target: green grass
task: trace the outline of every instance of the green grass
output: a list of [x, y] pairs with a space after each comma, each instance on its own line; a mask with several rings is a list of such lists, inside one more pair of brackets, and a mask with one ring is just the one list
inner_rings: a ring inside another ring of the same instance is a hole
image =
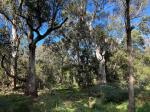
[[9, 94], [11, 95], [2, 96], [1, 94], [0, 99], [0, 112], [29, 112], [31, 107], [29, 106], [33, 105], [31, 103], [31, 99], [27, 97], [17, 94]]
[[[126, 90], [120, 89], [116, 87], [106, 86], [98, 86], [100, 87], [94, 87], [89, 89], [93, 91], [89, 91], [87, 90], [69, 89], [56, 89], [52, 91], [52, 93], [45, 92], [40, 93], [39, 97], [34, 101], [29, 97], [25, 97], [25, 96], [18, 94], [13, 94], [5, 95], [1, 94], [0, 97], [0, 112], [127, 112], [127, 100], [126, 96], [124, 98], [120, 98], [126, 94]], [[144, 95], [146, 98], [150, 97], [150, 92], [148, 91], [143, 91], [136, 96], [136, 112], [149, 112], [150, 108], [150, 100], [148, 99], [142, 99]], [[89, 106], [89, 102], [94, 104], [93, 105], [91, 109]], [[93, 97], [91, 101], [89, 101], [89, 97]]]

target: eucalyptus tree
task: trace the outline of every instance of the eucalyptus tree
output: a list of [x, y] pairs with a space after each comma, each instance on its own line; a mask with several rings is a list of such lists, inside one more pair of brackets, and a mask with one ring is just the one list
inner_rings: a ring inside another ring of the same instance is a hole
[[[80, 87], [83, 83], [83, 77], [86, 77], [87, 75], [86, 73], [82, 73], [83, 68], [81, 68], [81, 67], [83, 63], [81, 65], [81, 59], [82, 51], [81, 46], [82, 46], [84, 50], [85, 46], [82, 44], [85, 44], [85, 41], [87, 37], [87, 29], [88, 31], [86, 24], [86, 16], [85, 18], [86, 12], [86, 8], [87, 0], [82, 0], [80, 1], [76, 0], [78, 1], [73, 1], [68, 5], [67, 10], [65, 13], [66, 14], [69, 16], [69, 20], [70, 24], [68, 24], [70, 30], [66, 32], [67, 33], [63, 36], [68, 35], [65, 37], [68, 37], [65, 42], [69, 42], [70, 48], [68, 48], [69, 53], [72, 60], [72, 64], [76, 65], [76, 74], [75, 76], [77, 81]], [[76, 19], [73, 19], [74, 18]]]
[[[105, 27], [107, 23], [107, 19], [108, 15], [105, 11], [106, 6], [109, 1], [105, 0], [93, 0], [89, 3], [92, 3], [94, 7], [95, 7], [93, 11], [88, 13], [87, 15], [89, 19], [87, 20], [87, 24], [90, 34], [90, 38], [92, 38], [93, 46], [91, 46], [95, 49], [96, 57], [97, 59], [99, 64], [98, 71], [98, 79], [102, 84], [106, 84], [107, 80], [106, 79], [106, 60], [105, 60], [108, 44], [107, 46], [108, 42], [107, 43], [108, 38], [106, 32], [106, 27]], [[99, 25], [96, 21], [98, 20], [100, 23]], [[101, 28], [102, 26], [103, 28], [103, 29]]]
[[[84, 70], [88, 64], [91, 65], [91, 60], [97, 57], [95, 57], [96, 46], [98, 46], [99, 47], [101, 43], [98, 43], [101, 37], [102, 37], [101, 35], [97, 36], [93, 36], [96, 34], [95, 28], [94, 28], [98, 23], [94, 21], [100, 20], [102, 22], [100, 23], [105, 23], [102, 18], [105, 18], [106, 16], [104, 13], [104, 6], [106, 3], [106, 1], [100, 0], [85, 0], [77, 1], [72, 1], [68, 7], [67, 6], [68, 11], [66, 11], [66, 15], [67, 13], [70, 17], [70, 24], [68, 25], [70, 30], [68, 31], [67, 38], [68, 36], [71, 41], [70, 42], [71, 45], [70, 50], [72, 53], [73, 54], [72, 57], [76, 64], [78, 65], [77, 70], [78, 73], [77, 73], [80, 78], [79, 77], [78, 83], [81, 82], [82, 84], [82, 80], [89, 76], [90, 75], [88, 75], [90, 68], [89, 70], [88, 68], [86, 73]], [[99, 70], [98, 76], [99, 78], [102, 77], [105, 81], [103, 81], [101, 82], [106, 82], [106, 76], [105, 72], [101, 72], [106, 70], [102, 68], [104, 67], [100, 67], [98, 68], [102, 70]], [[89, 61], [89, 63], [87, 64], [83, 63], [83, 61], [88, 59]], [[93, 11], [90, 11], [89, 8], [90, 6], [91, 10], [93, 5]], [[102, 61], [98, 59], [98, 63], [100, 63]], [[100, 56], [101, 54], [101, 52], [99, 52]], [[91, 68], [93, 67], [89, 66], [87, 66]], [[82, 70], [84, 71], [82, 75]], [[84, 65], [84, 67], [82, 66], [80, 65]], [[96, 69], [93, 71], [97, 71]], [[101, 75], [104, 73], [105, 75]], [[91, 78], [92, 76], [92, 75], [90, 76]], [[83, 76], [84, 78], [81, 77]], [[90, 79], [89, 82], [90, 84]], [[98, 54], [98, 52], [96, 53]], [[95, 66], [94, 64], [93, 66]], [[74, 18], [76, 19], [73, 19]]]
[[[43, 39], [47, 37], [54, 31], [62, 27], [62, 25], [66, 22], [68, 18], [63, 18], [61, 13], [62, 13], [63, 8], [67, 1], [59, 0], [29, 0], [31, 1], [25, 0], [22, 4], [20, 8], [20, 10], [23, 10], [17, 15], [19, 16], [26, 21], [26, 26], [25, 24], [26, 29], [25, 29], [28, 36], [29, 46], [29, 63], [27, 80], [25, 93], [28, 95], [31, 95], [32, 97], [36, 97], [37, 95], [36, 79], [35, 68], [35, 56], [36, 44]], [[41, 29], [45, 29], [44, 30], [42, 33]], [[23, 11], [24, 13], [21, 12]]]
[[95, 45], [96, 49], [96, 55], [97, 59], [99, 62], [99, 67], [98, 72], [99, 70], [98, 79], [102, 78], [100, 79], [102, 80], [98, 80], [101, 81], [102, 84], [106, 84], [107, 83], [106, 76], [106, 64], [108, 57], [108, 52], [110, 52], [110, 48], [109, 41], [108, 42], [109, 38], [106, 36], [109, 36], [105, 33], [107, 32], [101, 29], [103, 28], [97, 27], [95, 29], [94, 37], [95, 35], [96, 47]]
[[[128, 81], [129, 97], [129, 101], [128, 110], [129, 112], [133, 112], [135, 111], [135, 107], [134, 92], [134, 82], [133, 67], [133, 58], [132, 49], [133, 51], [132, 45], [132, 41], [131, 32], [133, 28], [131, 24], [131, 19], [134, 18], [131, 8], [131, 3], [135, 2], [134, 3], [134, 4], [137, 3], [137, 5], [141, 6], [139, 7], [138, 8], [140, 9], [142, 6], [141, 7], [143, 1], [140, 1], [140, 3], [136, 1], [137, 2], [130, 0], [126, 0], [126, 1], [122, 3], [126, 4], [124, 5], [125, 9], [125, 28], [126, 30], [127, 44], [128, 60], [128, 75], [129, 79]], [[138, 13], [133, 12], [136, 14], [137, 14]], [[138, 15], [135, 15], [135, 16], [136, 17]], [[136, 6], [135, 9], [136, 11]], [[141, 10], [137, 10], [140, 11], [141, 11]]]
[[11, 70], [9, 74], [12, 76], [13, 76], [13, 83], [14, 89], [16, 88], [17, 78], [18, 77], [17, 68], [18, 52], [19, 47], [20, 43], [20, 35], [18, 30], [19, 26], [18, 28], [19, 22], [19, 17], [18, 19], [16, 14], [19, 7], [19, 4], [17, 0], [8, 0], [6, 1], [2, 1], [1, 5], [1, 9], [0, 13], [2, 17], [3, 16], [6, 21], [8, 21], [9, 25], [5, 27], [7, 27], [11, 26], [12, 31], [10, 32], [11, 34], [11, 47], [12, 45], [11, 50], [12, 48], [11, 55]]
[[124, 25], [126, 33], [126, 43], [128, 59], [128, 69], [127, 73], [128, 77], [128, 84], [129, 100], [128, 110], [129, 112], [133, 112], [135, 111], [135, 107], [134, 92], [134, 80], [133, 63], [133, 50], [131, 33], [134, 28], [138, 26], [133, 26], [134, 24], [133, 25], [133, 20], [141, 16], [142, 16], [142, 15], [141, 11], [142, 12], [147, 2], [147, 0], [123, 0], [119, 1], [121, 0], [116, 0], [116, 1], [118, 5], [117, 5], [121, 12], [120, 13], [124, 22], [125, 25]]

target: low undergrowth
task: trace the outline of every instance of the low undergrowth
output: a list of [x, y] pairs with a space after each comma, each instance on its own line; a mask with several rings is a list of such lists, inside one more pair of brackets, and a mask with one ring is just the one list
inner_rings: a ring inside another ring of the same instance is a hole
[[[128, 104], [127, 100], [128, 98], [127, 89], [122, 89], [117, 87], [109, 86], [96, 86], [91, 88], [90, 87], [90, 91], [86, 90], [72, 89], [55, 89], [50, 93], [46, 91], [45, 93], [44, 89], [41, 93], [40, 91], [39, 97], [35, 100], [34, 101], [29, 97], [24, 96], [20, 94], [15, 93], [15, 94], [11, 92], [11, 93], [6, 95], [2, 94], [0, 96], [0, 112], [127, 112], [127, 104]], [[145, 90], [136, 95], [136, 112], [149, 112], [150, 108], [150, 92]]]

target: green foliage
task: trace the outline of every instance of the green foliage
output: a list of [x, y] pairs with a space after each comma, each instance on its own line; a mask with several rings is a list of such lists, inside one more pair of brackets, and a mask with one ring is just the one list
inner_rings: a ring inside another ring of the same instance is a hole
[[[103, 85], [99, 86], [98, 86], [91, 88], [91, 91], [94, 92], [96, 91], [102, 95], [98, 95], [98, 96], [90, 94], [88, 90], [81, 91], [78, 89], [53, 89], [52, 93], [48, 93], [44, 90], [39, 92], [40, 93], [39, 98], [37, 98], [34, 102], [30, 97], [26, 97], [22, 95], [16, 94], [1, 95], [0, 96], [0, 112], [49, 112], [101, 112], [99, 111], [106, 112], [116, 112], [127, 112], [127, 105], [128, 105], [127, 101], [125, 101], [127, 95], [126, 90], [120, 89], [119, 90], [117, 86]], [[136, 112], [148, 112], [150, 105], [149, 106], [150, 102], [148, 99], [142, 99], [145, 97], [147, 98], [150, 96], [149, 91], [142, 91], [136, 98]], [[89, 103], [93, 103], [93, 107], [89, 109]], [[91, 102], [89, 99], [89, 97], [93, 98]], [[121, 97], [125, 98], [124, 100]], [[140, 97], [140, 96], [144, 96], [144, 97]], [[120, 98], [122, 99], [118, 99], [118, 98]]]
[[150, 66], [150, 55], [145, 55], [144, 57], [144, 61], [145, 65]]
[[27, 6], [28, 12], [30, 14], [30, 18], [31, 17], [35, 20], [37, 20], [39, 25], [43, 23], [43, 22], [47, 22], [50, 18], [48, 17], [50, 17], [50, 13], [53, 13], [51, 11], [51, 7], [48, 0], [29, 0], [31, 1], [25, 0], [25, 6]]
[[131, 37], [132, 36], [133, 47], [136, 48], [141, 48], [141, 50], [144, 46], [144, 39], [142, 33], [138, 30], [133, 30], [132, 33]]
[[[134, 30], [136, 29], [132, 30], [131, 34], [132, 38], [132, 45], [135, 50], [143, 50], [144, 48], [144, 43], [145, 45], [144, 41], [144, 37], [142, 31], [138, 30]], [[126, 39], [125, 36], [122, 42], [123, 45], [126, 46]]]
[[150, 17], [149, 16], [145, 16], [144, 18], [143, 16], [141, 23], [139, 25], [140, 29], [144, 34], [148, 35], [150, 31], [149, 24], [150, 26]]
[[31, 102], [30, 98], [22, 96], [23, 95], [16, 95], [12, 94], [8, 96], [0, 96], [0, 112], [21, 112], [19, 111], [24, 112], [30, 112], [31, 109], [30, 108], [32, 105], [32, 100]]
[[[102, 5], [103, 0], [99, 1], [93, 0], [91, 1], [85, 0], [22, 0], [15, 3], [14, 0], [7, 0], [2, 4], [6, 7], [2, 10], [8, 17], [8, 19], [12, 19], [14, 15], [17, 16], [17, 26], [19, 36], [25, 32], [24, 35], [30, 31], [28, 30], [33, 30], [35, 40], [32, 44], [36, 44], [36, 33], [39, 40], [48, 37], [41, 48], [37, 44], [36, 57], [36, 69], [38, 88], [40, 88], [39, 96], [34, 103], [30, 97], [26, 97], [18, 94], [6, 94], [5, 88], [0, 88], [0, 92], [4, 94], [0, 96], [0, 112], [74, 112], [100, 112], [98, 111], [107, 112], [127, 112], [127, 106], [128, 92], [126, 88], [128, 79], [127, 72], [127, 52], [125, 48], [126, 38], [122, 39], [125, 34], [124, 24], [122, 20], [124, 20], [122, 14], [115, 16], [110, 14], [108, 18], [106, 19], [107, 14], [105, 12], [105, 6]], [[133, 65], [135, 81], [135, 89], [136, 105], [136, 112], [148, 112], [150, 109], [149, 95], [150, 85], [149, 81], [150, 77], [150, 58], [149, 47], [144, 42], [144, 37], [149, 34], [149, 17], [145, 17], [140, 20], [137, 20], [141, 22], [137, 29], [132, 29], [133, 59]], [[106, 77], [108, 85], [96, 85], [93, 80], [98, 80], [99, 73], [99, 64], [101, 60], [97, 59], [95, 53], [97, 47], [100, 47], [100, 55], [102, 56], [104, 51]], [[8, 25], [0, 29], [0, 59], [2, 54], [6, 54], [8, 61], [10, 61], [11, 50], [9, 45], [3, 46], [4, 41], [2, 37], [8, 38], [9, 41], [11, 31], [7, 31], [11, 26], [9, 22]], [[19, 76], [26, 77], [29, 69], [27, 65], [28, 51], [23, 47], [27, 45], [22, 45], [21, 47], [26, 50], [24, 55], [19, 55], [18, 68], [17, 68]], [[133, 18], [138, 15], [145, 5], [147, 0], [132, 0], [131, 5], [131, 17]], [[68, 20], [63, 27], [56, 32], [52, 32], [51, 35], [46, 35], [44, 38], [42, 34], [46, 31], [48, 27], [52, 29], [59, 25], [57, 24], [62, 21], [64, 16], [68, 16]], [[5, 86], [11, 83], [5, 75], [1, 67], [0, 69], [0, 87], [3, 82]], [[94, 8], [93, 11], [89, 11], [88, 7], [92, 3]], [[63, 10], [63, 4], [68, 2], [68, 5]], [[89, 103], [93, 103], [93, 107], [89, 107]], [[18, 81], [19, 86], [24, 84]], [[8, 70], [10, 68], [9, 63], [7, 63]], [[108, 24], [108, 29], [106, 26], [105, 20]], [[24, 3], [19, 7], [21, 1]], [[117, 2], [118, 4], [122, 6], [121, 2]], [[47, 88], [51, 90], [48, 94]], [[117, 9], [120, 6], [114, 7]], [[24, 12], [21, 12], [21, 7]], [[20, 13], [22, 17], [18, 16]], [[23, 43], [28, 45], [30, 43]], [[92, 100], [89, 100], [91, 96]], [[0, 14], [0, 19], [2, 19]], [[77, 89], [72, 89], [74, 87]], [[28, 24], [28, 27], [25, 25]], [[125, 11], [121, 11], [121, 13]]]
[[[140, 52], [135, 52], [136, 55], [134, 61], [134, 69], [136, 81], [136, 85], [138, 85], [140, 87], [145, 88], [143, 87], [147, 85], [149, 81], [148, 82], [150, 71], [149, 66], [148, 62], [149, 64], [148, 60], [150, 59], [149, 56], [150, 55], [145, 54], [147, 53], [143, 54]], [[146, 62], [144, 61], [147, 60]]]
[[117, 81], [117, 82], [121, 82], [124, 86], [125, 82], [125, 80], [127, 72], [127, 54], [126, 54], [124, 49], [117, 49], [116, 51], [112, 52], [112, 54], [109, 59], [109, 61], [107, 61], [107, 79], [112, 82]]
[[47, 88], [51, 88], [51, 87], [55, 82], [53, 74], [50, 67], [48, 65], [41, 61], [38, 61], [36, 67], [37, 71], [36, 71], [38, 78], [39, 89], [40, 88], [46, 87]]
[[119, 103], [128, 99], [128, 93], [127, 89], [122, 89], [122, 88], [109, 85], [98, 85], [93, 88], [90, 88], [91, 94], [98, 96], [101, 96], [103, 102], [107, 103], [110, 102]]
[[137, 108], [137, 112], [148, 112], [150, 109], [150, 102], [145, 102], [141, 107]]

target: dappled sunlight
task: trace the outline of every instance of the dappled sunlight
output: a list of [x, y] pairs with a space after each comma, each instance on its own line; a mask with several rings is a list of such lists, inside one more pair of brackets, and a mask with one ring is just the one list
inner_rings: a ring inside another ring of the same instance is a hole
[[122, 103], [116, 106], [117, 109], [123, 112], [127, 111], [127, 107], [128, 103], [127, 102], [123, 102], [125, 103]]
[[150, 112], [150, 12], [150, 0], [0, 0], [0, 112]]
[[[12, 94], [12, 93], [5, 95], [1, 94], [0, 97], [0, 112], [5, 112], [7, 109], [7, 112], [20, 112], [20, 110], [22, 110], [21, 112], [102, 112], [110, 112], [111, 109], [111, 112], [127, 112], [127, 108], [128, 102], [126, 101], [121, 101], [118, 103], [115, 102], [115, 100], [110, 101], [105, 99], [109, 98], [110, 94], [112, 94], [109, 89], [110, 89], [110, 86], [103, 86], [98, 89], [100, 89], [99, 91], [103, 92], [105, 95], [103, 96], [99, 96], [97, 97], [94, 93], [94, 96], [89, 95], [89, 94], [88, 90], [81, 91], [74, 89], [53, 89], [50, 93], [46, 91], [39, 94], [39, 96], [36, 101], [31, 101], [33, 100], [29, 97], [24, 96], [20, 94]], [[142, 91], [144, 92], [140, 92], [136, 98], [136, 112], [148, 112], [150, 105], [150, 101], [148, 98], [150, 95], [149, 91]], [[110, 91], [106, 94], [106, 90], [108, 91]], [[95, 87], [92, 88], [96, 91]], [[148, 99], [144, 99], [145, 96]], [[122, 94], [117, 94], [120, 95]]]

